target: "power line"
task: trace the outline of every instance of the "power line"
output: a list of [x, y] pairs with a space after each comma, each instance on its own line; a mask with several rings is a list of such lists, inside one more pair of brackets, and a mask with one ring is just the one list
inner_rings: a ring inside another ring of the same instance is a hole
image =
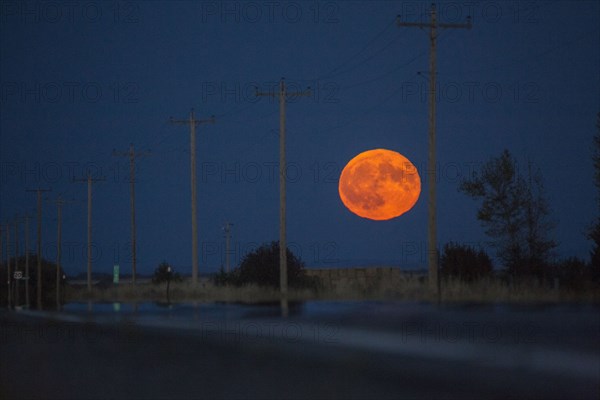
[[[321, 130], [328, 132], [339, 129], [341, 129], [354, 124], [365, 116], [370, 114], [386, 103], [404, 90], [404, 86], [400, 86], [399, 88], [395, 90], [379, 102], [373, 106], [364, 110], [359, 113], [355, 113], [350, 110], [347, 112], [351, 112], [354, 116], [354, 118], [348, 120], [344, 123], [324, 128]], [[415, 81], [411, 80], [403, 83], [411, 83]]]
[[363, 59], [357, 63], [353, 65], [351, 65], [335, 74], [330, 76], [322, 77], [319, 79], [331, 78], [346, 74], [367, 63], [372, 60], [387, 49], [401, 38], [401, 35], [399, 35], [390, 41], [383, 47], [378, 50], [373, 54]]
[[597, 29], [583, 32], [572, 39], [552, 46], [538, 53], [529, 53], [525, 56], [501, 60], [495, 65], [473, 70], [461, 71], [461, 74], [466, 74], [470, 75], [481, 72], [499, 70], [503, 70], [509, 68], [513, 68], [516, 66], [521, 70], [526, 67], [523, 66], [523, 61], [530, 59], [532, 59], [537, 62], [541, 62], [541, 58], [557, 50], [568, 46], [585, 38], [592, 37], [593, 34], [597, 33]]
[[334, 68], [323, 74], [322, 74], [315, 78], [307, 81], [316, 81], [327, 78], [330, 78], [339, 74], [336, 72], [354, 60], [367, 49], [385, 33], [388, 29], [394, 25], [395, 20], [391, 20], [386, 26], [371, 39], [357, 52], [348, 58], [343, 62]]

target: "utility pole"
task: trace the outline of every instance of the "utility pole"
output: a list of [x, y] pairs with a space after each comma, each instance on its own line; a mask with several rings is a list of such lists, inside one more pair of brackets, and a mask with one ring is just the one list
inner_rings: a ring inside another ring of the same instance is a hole
[[431, 4], [431, 17], [430, 22], [426, 23], [422, 22], [400, 22], [400, 16], [397, 17], [397, 25], [400, 27], [408, 27], [429, 28], [430, 37], [429, 106], [428, 165], [428, 259], [429, 285], [432, 291], [440, 295], [440, 286], [438, 270], [437, 232], [436, 211], [436, 99], [436, 52], [437, 28], [451, 29], [471, 28], [471, 16], [467, 17], [467, 22], [463, 24], [451, 23], [439, 23], [437, 19], [437, 14], [435, 4]]
[[[3, 240], [2, 238], [4, 226], [0, 224], [0, 265], [1, 265], [3, 257]], [[7, 277], [8, 278], [8, 275], [7, 273]], [[7, 279], [7, 281], [9, 280]]]
[[226, 258], [226, 272], [229, 273], [230, 271], [230, 245], [231, 227], [233, 224], [229, 223], [231, 222], [226, 222], [223, 228], [224, 231], [226, 236], [226, 250], [225, 254]]
[[29, 219], [31, 218], [29, 215], [25, 215], [25, 273], [25, 287], [26, 307], [28, 308], [30, 307], [29, 284]]
[[87, 287], [89, 293], [92, 289], [91, 277], [92, 271], [92, 204], [92, 185], [97, 182], [105, 181], [105, 178], [93, 178], [89, 172], [86, 178], [74, 179], [74, 182], [86, 182], [87, 184], [88, 207], [87, 224]]
[[12, 297], [11, 290], [11, 276], [10, 253], [10, 224], [8, 221], [5, 227], [6, 229], [6, 242], [7, 264], [7, 283], [8, 287], [7, 296], [7, 305], [9, 309], [11, 306], [11, 301]]
[[130, 144], [129, 150], [126, 152], [120, 153], [113, 151], [113, 156], [125, 156], [129, 158], [130, 172], [130, 196], [131, 218], [131, 242], [132, 264], [132, 283], [135, 284], [136, 282], [137, 250], [136, 241], [136, 222], [135, 199], [135, 159], [140, 156], [149, 155], [149, 152], [140, 152], [136, 153], [134, 150], [134, 145]]
[[57, 215], [57, 248], [56, 271], [56, 299], [57, 311], [60, 310], [60, 281], [61, 257], [61, 245], [62, 213], [62, 208], [65, 203], [61, 196], [59, 196], [56, 202], [58, 214]]
[[[18, 225], [19, 219], [18, 215], [15, 215], [14, 235], [15, 237], [15, 274], [19, 269], [19, 260], [18, 262], [19, 251], [18, 232], [19, 234]], [[15, 282], [15, 290], [14, 299], [15, 307], [19, 306], [19, 281], [18, 276], [14, 278]]]
[[171, 117], [170, 119], [170, 123], [175, 124], [190, 125], [190, 147], [191, 181], [191, 213], [192, 235], [192, 280], [193, 284], [198, 284], [198, 242], [197, 219], [197, 201], [196, 160], [196, 141], [195, 134], [196, 126], [199, 125], [208, 123], [215, 124], [215, 117], [212, 115], [210, 119], [199, 120], [195, 118], [193, 109], [191, 109], [189, 119], [187, 120], [176, 120]]
[[280, 288], [282, 297], [287, 297], [288, 282], [287, 275], [287, 258], [286, 227], [286, 159], [285, 138], [286, 116], [286, 104], [288, 96], [311, 96], [310, 86], [305, 92], [301, 92], [287, 93], [284, 78], [281, 78], [279, 92], [260, 92], [256, 91], [256, 96], [279, 97], [280, 117], [280, 133], [279, 131], [280, 145], [279, 178], [280, 194], [280, 210], [279, 214], [280, 218], [279, 258], [280, 262]]
[[42, 193], [51, 191], [51, 189], [40, 189], [40, 188], [33, 190], [25, 190], [31, 192], [37, 192], [37, 306], [38, 310], [42, 310], [42, 274], [41, 270], [42, 266], [42, 254], [41, 250], [42, 246], [42, 231], [41, 227], [42, 221]]

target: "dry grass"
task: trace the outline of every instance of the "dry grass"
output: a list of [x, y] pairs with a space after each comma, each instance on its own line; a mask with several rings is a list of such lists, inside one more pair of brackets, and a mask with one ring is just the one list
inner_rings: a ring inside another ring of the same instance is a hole
[[555, 289], [530, 283], [517, 283], [513, 285], [508, 285], [502, 281], [489, 279], [470, 283], [454, 280], [448, 281], [443, 284], [441, 300], [444, 302], [490, 302], [494, 301], [528, 303], [540, 302], [549, 303], [576, 302], [597, 303], [600, 299], [595, 289], [591, 287], [579, 290], [563, 289]]
[[[211, 283], [201, 283], [195, 286], [189, 281], [171, 283], [169, 293], [170, 302], [203, 301], [244, 302], [255, 303], [279, 300], [279, 292], [275, 289], [250, 285], [241, 287], [217, 286]], [[136, 285], [126, 284], [105, 288], [94, 288], [89, 294], [86, 287], [69, 287], [66, 293], [66, 301], [86, 300], [105, 301], [167, 301], [166, 284], [155, 285], [151, 283], [139, 283]], [[290, 290], [290, 300], [310, 298], [311, 291], [305, 290]]]
[[[442, 282], [442, 292], [440, 300], [444, 302], [521, 302], [525, 303], [538, 302], [592, 302], [596, 303], [600, 301], [597, 288], [590, 287], [584, 290], [559, 290], [523, 283], [510, 286], [498, 280], [484, 280], [472, 283], [452, 280]], [[290, 290], [288, 298], [292, 300], [381, 300], [438, 301], [437, 296], [428, 289], [427, 280], [423, 277], [413, 277], [395, 281], [375, 278], [363, 283], [349, 280], [315, 290]], [[195, 286], [189, 281], [171, 283], [170, 292], [170, 302], [201, 301], [245, 302], [254, 303], [276, 301], [280, 298], [278, 290], [254, 285], [240, 287], [220, 286], [205, 282]], [[138, 283], [136, 286], [128, 284], [105, 288], [94, 288], [91, 294], [83, 287], [69, 287], [66, 293], [66, 301], [86, 300], [105, 301], [167, 301], [165, 284]]]

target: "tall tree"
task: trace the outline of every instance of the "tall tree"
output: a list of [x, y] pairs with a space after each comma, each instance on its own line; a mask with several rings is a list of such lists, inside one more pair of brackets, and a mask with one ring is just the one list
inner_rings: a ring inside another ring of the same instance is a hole
[[481, 199], [482, 203], [477, 213], [477, 217], [486, 229], [486, 234], [495, 239], [494, 243], [498, 256], [505, 266], [511, 271], [516, 269], [523, 258], [523, 247], [522, 227], [524, 223], [524, 216], [522, 212], [525, 184], [518, 176], [515, 165], [509, 152], [505, 150], [500, 157], [492, 159], [483, 165], [480, 172], [475, 172], [471, 178], [461, 183], [459, 190], [476, 199]]
[[480, 172], [475, 172], [471, 178], [463, 181], [459, 187], [460, 191], [475, 199], [483, 201], [476, 215], [486, 229], [486, 234], [494, 239], [493, 243], [497, 250], [497, 254], [510, 274], [524, 274], [540, 272], [540, 267], [547, 263], [551, 249], [557, 245], [546, 237], [553, 226], [548, 220], [549, 214], [549, 207], [543, 191], [543, 184], [540, 172], [529, 174], [527, 181], [518, 170], [517, 164], [507, 149], [499, 157], [493, 158], [483, 165]]

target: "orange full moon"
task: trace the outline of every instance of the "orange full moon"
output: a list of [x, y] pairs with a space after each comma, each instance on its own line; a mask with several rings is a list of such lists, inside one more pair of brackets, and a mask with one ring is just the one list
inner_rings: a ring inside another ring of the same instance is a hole
[[387, 220], [397, 217], [410, 210], [418, 200], [421, 189], [421, 181], [416, 168], [406, 157], [394, 151], [383, 149], [375, 149], [360, 153], [349, 162], [342, 171], [339, 181], [339, 194], [342, 201], [347, 208], [356, 215], [373, 220]]

